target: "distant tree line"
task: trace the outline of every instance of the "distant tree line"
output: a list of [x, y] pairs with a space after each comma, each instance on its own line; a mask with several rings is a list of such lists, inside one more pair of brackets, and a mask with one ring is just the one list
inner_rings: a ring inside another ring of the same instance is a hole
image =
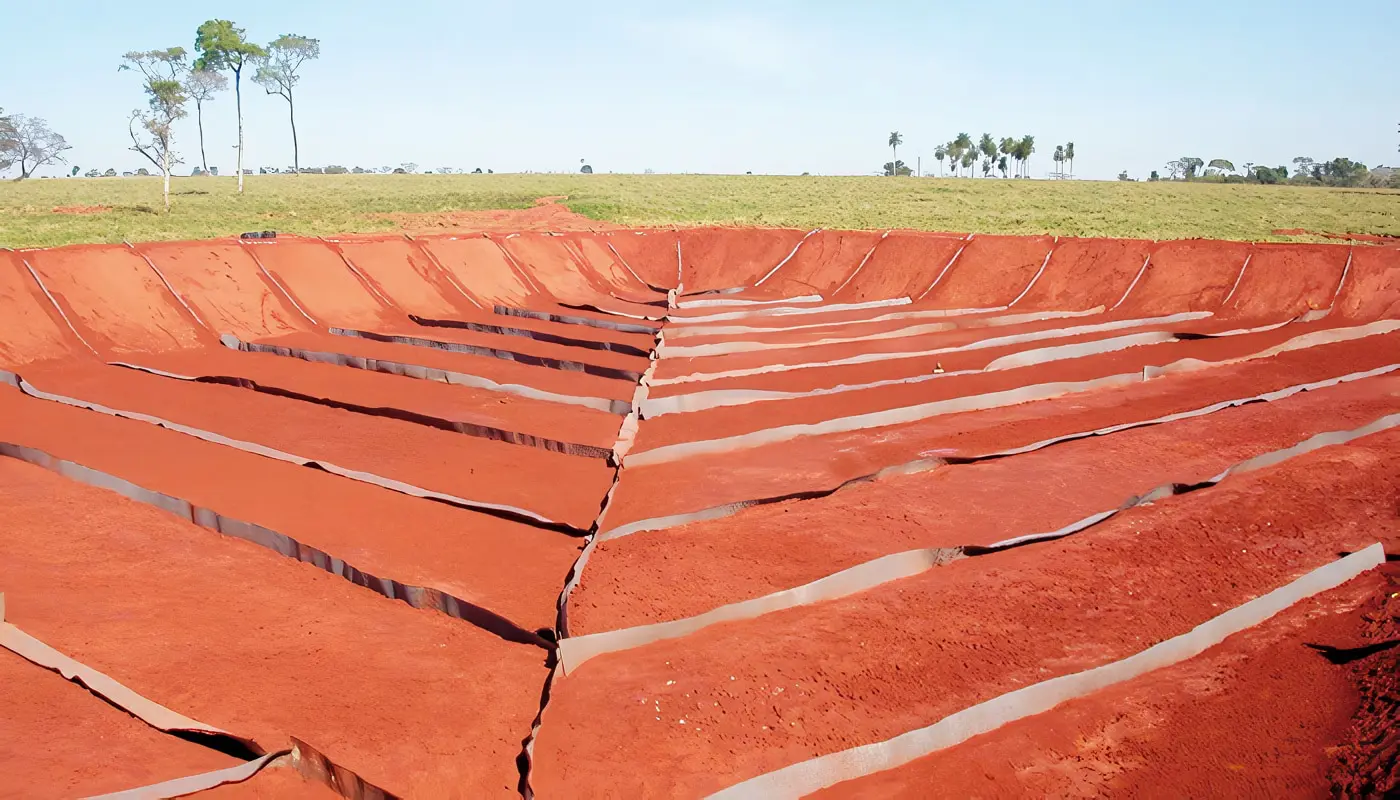
[[[1364, 164], [1342, 156], [1321, 162], [1305, 156], [1292, 159], [1292, 169], [1287, 165], [1270, 166], [1246, 162], [1238, 169], [1232, 161], [1218, 157], [1207, 162], [1198, 157], [1185, 156], [1168, 162], [1164, 167], [1165, 177], [1154, 169], [1148, 180], [1188, 181], [1234, 183], [1280, 184], [1343, 187], [1383, 187], [1400, 188], [1400, 172], [1389, 168], [1370, 169]], [[1119, 178], [1127, 180], [1126, 171]]]

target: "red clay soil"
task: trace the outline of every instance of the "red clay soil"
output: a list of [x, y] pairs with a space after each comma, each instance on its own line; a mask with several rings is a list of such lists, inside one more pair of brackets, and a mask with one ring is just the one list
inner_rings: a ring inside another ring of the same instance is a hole
[[1310, 454], [1209, 489], [1125, 513], [1088, 532], [1053, 543], [965, 560], [850, 597], [706, 629], [685, 638], [594, 658], [554, 685], [536, 747], [535, 789], [542, 794], [595, 794], [697, 796], [807, 758], [889, 738], [1013, 689], [1118, 660], [1175, 635], [1353, 550], [1380, 540], [1392, 548], [1400, 543], [1400, 525], [1386, 499], [1400, 491], [1400, 434], [1388, 433]]
[[[1400, 409], [1400, 377], [1385, 376], [1276, 401], [1223, 410], [1203, 417], [1071, 442], [1009, 458], [856, 484], [824, 498], [755, 507], [725, 518], [654, 531], [638, 532], [597, 546], [569, 603], [570, 632], [577, 635], [687, 617], [727, 604], [798, 586], [884, 555], [918, 548], [986, 544], [1027, 534], [1056, 530], [1169, 482], [1190, 483], [1209, 478], [1236, 463], [1259, 454], [1288, 447], [1320, 432], [1354, 429]], [[841, 520], [862, 520], [860, 525], [842, 524]]]
[[807, 238], [794, 256], [760, 288], [775, 296], [801, 296], [809, 294], [831, 295], [853, 272], [880, 239], [881, 232], [821, 230]]
[[1147, 240], [1121, 239], [1083, 239], [1061, 238], [1044, 272], [1027, 294], [1015, 307], [1019, 310], [1083, 310], [1103, 305], [1106, 309], [1119, 301], [1139, 272], [1153, 245]]
[[213, 336], [180, 303], [140, 255], [125, 246], [79, 245], [25, 253], [25, 257], [38, 273], [62, 310], [88, 343], [104, 352], [158, 351], [202, 346], [212, 343]]
[[[455, 343], [563, 360], [638, 372], [644, 371], [650, 362], [646, 356], [587, 347], [582, 345], [561, 344], [525, 337], [455, 328], [416, 324], [411, 321], [401, 321], [366, 329], [370, 333], [406, 336], [437, 342]], [[654, 338], [639, 334], [631, 334], [640, 349], [649, 350]], [[497, 315], [494, 324], [510, 323], [510, 319]], [[410, 344], [416, 349], [440, 349], [429, 345]], [[561, 335], [572, 336], [573, 330], [564, 328]], [[556, 330], [564, 327], [556, 324]]]
[[321, 324], [355, 328], [372, 328], [399, 315], [372, 294], [365, 282], [349, 269], [340, 254], [329, 244], [320, 240], [286, 237], [274, 241], [243, 245], [311, 317]]
[[1358, 248], [1354, 251], [1351, 268], [1336, 303], [1336, 315], [1349, 319], [1400, 318], [1400, 250], [1373, 248]]
[[[1225, 338], [1147, 344], [1117, 351], [1017, 368], [953, 375], [920, 383], [873, 387], [831, 395], [791, 398], [666, 415], [644, 422], [637, 438], [637, 452], [671, 444], [721, 438], [781, 426], [809, 423], [955, 398], [1014, 389], [1035, 384], [1088, 380], [1140, 372], [1146, 366], [1162, 366], [1187, 357], [1213, 362], [1255, 354], [1308, 332], [1309, 328], [1301, 325]], [[945, 368], [958, 369], [958, 360], [945, 359]], [[1379, 349], [1380, 338], [1363, 344]], [[980, 356], [976, 351], [964, 355], [973, 360]], [[1400, 334], [1391, 334], [1391, 341], [1400, 340]]]
[[402, 212], [371, 214], [369, 218], [391, 221], [407, 232], [439, 232], [446, 230], [461, 232], [574, 231], [609, 230], [617, 227], [609, 222], [595, 220], [573, 212], [560, 202], [569, 199], [563, 195], [537, 198], [533, 207], [526, 209], [434, 212]]
[[687, 293], [750, 286], [769, 272], [792, 253], [807, 232], [789, 229], [745, 228], [708, 228], [683, 229], [678, 233], [681, 244], [683, 282]]
[[112, 207], [108, 205], [70, 205], [66, 206], [60, 206], [52, 208], [52, 213], [70, 215], [87, 215], [105, 213], [111, 211]]
[[1241, 269], [1253, 246], [1247, 243], [1200, 240], [1165, 241], [1154, 248], [1145, 271], [1140, 269], [1141, 277], [1129, 291], [1120, 309], [1123, 313], [1142, 316], [1185, 311], [1216, 310], [1235, 284]]
[[1396, 644], [1400, 639], [1400, 568], [1391, 561], [1384, 569], [1388, 579], [1363, 610], [1359, 645], [1369, 654], [1348, 665], [1361, 697], [1354, 720], [1335, 751], [1336, 763], [1331, 773], [1334, 795], [1391, 797], [1400, 790], [1400, 650]]
[[[393, 419], [383, 419], [225, 386], [180, 381], [117, 367], [77, 364], [43, 371], [29, 370], [25, 377], [42, 390], [96, 402], [112, 408], [143, 413], [313, 459], [368, 472], [475, 501], [510, 505], [532, 511], [555, 521], [586, 528], [597, 515], [600, 502], [612, 483], [613, 471], [605, 462], [457, 434]], [[556, 483], [552, 492], [541, 494], [534, 481], [547, 476]]]
[[919, 304], [924, 307], [943, 308], [971, 308], [1005, 306], [1018, 297], [1046, 262], [1045, 258], [1054, 246], [1051, 236], [976, 236], [967, 245], [957, 262]]
[[268, 750], [286, 746], [288, 735], [308, 741], [332, 760], [400, 796], [516, 796], [515, 755], [536, 711], [545, 671], [539, 648], [510, 644], [461, 621], [376, 596], [341, 579], [244, 542], [221, 537], [165, 513], [17, 461], [0, 458], [0, 503], [6, 508], [6, 534], [0, 541], [0, 584], [6, 588], [7, 618], [30, 634], [151, 699], [204, 722], [252, 738]]
[[334, 800], [342, 796], [324, 784], [310, 781], [304, 778], [291, 767], [269, 766], [247, 781], [235, 784], [229, 784], [192, 795], [200, 800], [284, 800], [288, 798], [299, 800]]
[[1248, 266], [1235, 289], [1235, 294], [1219, 313], [1240, 320], [1272, 320], [1300, 315], [1311, 310], [1329, 308], [1337, 291], [1348, 260], [1349, 248], [1338, 246], [1314, 246], [1279, 244], [1257, 244]]
[[163, 733], [99, 698], [80, 685], [0, 647], [0, 720], [0, 761], [6, 765], [0, 784], [0, 798], [7, 800], [55, 800], [104, 794], [236, 765], [239, 761], [212, 749]]
[[[859, 385], [883, 380], [932, 375], [940, 363], [949, 372], [966, 369], [981, 369], [998, 357], [1030, 350], [1075, 343], [1084, 343], [1148, 332], [1205, 332], [1220, 325], [1208, 318], [1169, 323], [1097, 317], [1054, 319], [994, 327], [978, 327], [975, 319], [960, 322], [964, 327], [943, 329], [947, 322], [921, 320], [896, 333], [912, 334], [863, 339], [858, 331], [849, 335], [844, 330], [822, 338], [839, 343], [782, 346], [778, 344], [745, 352], [687, 357], [668, 347], [654, 375], [659, 379], [696, 378], [657, 386], [656, 397], [722, 389], [766, 389], [792, 391]], [[891, 354], [890, 358], [862, 363], [828, 363], [875, 354]], [[1033, 333], [1040, 338], [1000, 345], [988, 341]], [[732, 370], [770, 369], [767, 372], [702, 379]], [[1124, 327], [1095, 330], [1091, 327], [1113, 322], [1122, 323]]]
[[320, 471], [261, 457], [137, 421], [116, 418], [29, 397], [0, 386], [0, 441], [37, 448], [54, 456], [124, 478], [140, 486], [177, 497], [232, 518], [261, 525], [318, 548], [372, 574], [414, 585], [434, 587], [489, 609], [530, 630], [552, 626], [561, 580], [580, 551], [577, 541], [559, 533], [442, 504], [427, 502]]
[[0, 251], [0, 326], [0, 364], [19, 365], [34, 361], [63, 358], [89, 352], [75, 337], [25, 268], [18, 253]]
[[1400, 237], [1380, 234], [1352, 233], [1334, 233], [1311, 231], [1297, 228], [1291, 229], [1274, 229], [1271, 233], [1275, 236], [1287, 236], [1292, 237], [1313, 236], [1383, 245], [1391, 245], [1400, 244]]
[[374, 408], [401, 409], [439, 418], [487, 426], [558, 440], [607, 448], [614, 444], [622, 418], [618, 415], [581, 406], [538, 400], [503, 392], [454, 385], [289, 358], [270, 354], [219, 349], [134, 356], [131, 361], [143, 366], [193, 377], [208, 375], [247, 378], [263, 386]]
[[601, 283], [601, 279], [592, 274], [591, 268], [580, 262], [562, 239], [545, 234], [523, 233], [502, 237], [492, 237], [498, 244], [530, 278], [550, 296], [560, 301], [575, 304], [595, 302], [608, 296], [590, 278]]
[[927, 786], [936, 784], [942, 794], [955, 797], [1086, 797], [1090, 796], [1225, 797], [1321, 797], [1329, 795], [1333, 745], [1341, 739], [1359, 699], [1346, 667], [1331, 664], [1308, 644], [1346, 648], [1361, 643], [1358, 608], [1376, 596], [1388, 581], [1374, 570], [1338, 588], [1303, 601], [1260, 626], [1235, 635], [1193, 659], [1105, 689], [892, 770], [837, 785], [811, 796], [822, 800], [927, 796]]
[[1286, 353], [1267, 359], [1015, 406], [942, 416], [875, 430], [813, 436], [732, 452], [693, 456], [674, 462], [627, 468], [610, 506], [604, 530], [637, 520], [710, 508], [733, 502], [819, 488], [832, 488], [851, 478], [871, 474], [884, 467], [946, 454], [994, 452], [1062, 435], [1199, 408], [1218, 401], [1253, 396], [1263, 392], [1389, 365], [1395, 359], [1397, 335]]
[[[425, 321], [413, 325], [417, 335], [425, 337], [438, 337], [450, 331], [465, 331], [465, 329], [433, 324], [444, 320], [495, 326], [520, 331], [525, 331], [594, 342], [609, 342], [628, 345], [647, 351], [655, 344], [655, 333], [642, 333], [520, 316], [498, 314], [491, 310], [471, 308], [447, 318], [421, 317]], [[572, 310], [550, 308], [549, 313], [574, 316]], [[511, 343], [518, 343], [518, 339], [529, 338], [523, 334], [512, 333]], [[656, 323], [651, 323], [642, 327], [652, 328]]]
[[[363, 338], [315, 333], [298, 333], [258, 341], [260, 344], [319, 352], [337, 353], [372, 359], [429, 367], [483, 377], [501, 384], [515, 384], [533, 387], [565, 395], [631, 400], [636, 385], [630, 381], [521, 363], [504, 359], [395, 343], [378, 342]], [[423, 328], [417, 335], [436, 336], [439, 328]], [[512, 318], [502, 316], [499, 320], [509, 323]]]
[[664, 288], [676, 288], [679, 271], [679, 263], [677, 251], [678, 235], [675, 231], [657, 230], [640, 230], [636, 231], [617, 231], [605, 234], [601, 240], [610, 245], [641, 278], [653, 286]]
[[562, 238], [575, 253], [578, 259], [589, 266], [596, 275], [621, 296], [657, 299], [661, 298], [639, 274], [635, 274], [629, 263], [607, 247], [609, 239], [597, 234], [566, 234]]
[[906, 297], [915, 299], [930, 286], [965, 242], [961, 237], [944, 234], [930, 234], [896, 230], [877, 244], [871, 257], [858, 269], [845, 287], [830, 296], [842, 302], [861, 302]]
[[446, 272], [438, 267], [419, 244], [402, 237], [340, 237], [332, 242], [349, 265], [353, 265], [377, 293], [403, 312], [428, 317], [452, 317], [476, 308], [451, 281]]
[[180, 296], [216, 334], [231, 333], [243, 339], [267, 337], [308, 329], [311, 324], [276, 285], [259, 269], [248, 248], [235, 242], [209, 241], [142, 244], [137, 251], [147, 256]]
[[511, 263], [505, 254], [494, 241], [480, 235], [462, 237], [436, 236], [418, 238], [418, 243], [437, 260], [476, 301], [487, 310], [494, 304], [522, 307], [541, 293]]

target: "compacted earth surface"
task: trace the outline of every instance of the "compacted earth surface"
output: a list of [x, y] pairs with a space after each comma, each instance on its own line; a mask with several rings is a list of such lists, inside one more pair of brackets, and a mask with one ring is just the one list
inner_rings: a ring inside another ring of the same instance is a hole
[[1385, 796], [1396, 791], [1400, 720], [1400, 249], [1366, 243], [1266, 244], [836, 230], [599, 228], [547, 202], [511, 217], [396, 217], [414, 233], [0, 250], [0, 686], [0, 797], [74, 797], [149, 787], [147, 796], [290, 797], [666, 797]]

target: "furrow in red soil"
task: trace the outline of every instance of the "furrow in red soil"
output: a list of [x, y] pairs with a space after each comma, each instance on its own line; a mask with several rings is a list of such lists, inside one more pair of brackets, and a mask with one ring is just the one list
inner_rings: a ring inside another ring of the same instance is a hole
[[89, 692], [86, 688], [0, 647], [0, 720], [0, 753], [6, 766], [0, 789], [0, 797], [39, 800], [93, 796], [237, 765], [237, 759], [212, 749], [157, 730]]
[[507, 341], [505, 336], [487, 335], [491, 342], [481, 342], [482, 335], [468, 333], [464, 336], [430, 337], [418, 327], [401, 326], [396, 329], [392, 326], [374, 331], [338, 328], [328, 330], [334, 336], [356, 338], [429, 350], [450, 352], [501, 360], [568, 372], [577, 372], [620, 380], [636, 380], [647, 365], [647, 356], [630, 355], [523, 340]]
[[222, 348], [218, 349], [132, 356], [132, 364], [188, 376], [219, 375], [246, 378], [264, 385], [369, 407], [395, 408], [435, 417], [609, 449], [615, 440], [621, 417], [604, 411], [534, 399], [508, 393], [447, 384], [299, 360], [265, 353], [241, 352]]
[[488, 379], [498, 383], [523, 385], [565, 395], [630, 400], [634, 386], [632, 382], [540, 366], [529, 365], [491, 357], [451, 352], [402, 344], [378, 342], [362, 338], [315, 333], [297, 333], [284, 336], [260, 340], [258, 344], [312, 351], [344, 354], [358, 357], [416, 365], [468, 374]]
[[541, 794], [614, 792], [630, 795], [697, 796], [806, 758], [892, 737], [1016, 688], [1130, 656], [1354, 550], [1379, 540], [1392, 549], [1400, 542], [1400, 525], [1385, 498], [1400, 490], [1400, 435], [1392, 432], [1321, 450], [1198, 492], [1125, 513], [1090, 532], [1049, 544], [966, 560], [843, 599], [707, 629], [691, 636], [594, 659], [555, 685], [536, 747], [535, 787]]
[[[350, 469], [361, 470], [472, 501], [505, 504], [540, 514], [554, 521], [586, 528], [597, 514], [598, 505], [611, 484], [614, 471], [604, 462], [456, 434], [397, 420], [373, 417], [225, 386], [184, 382], [113, 366], [76, 364], [36, 371], [23, 376], [37, 388], [122, 410], [143, 413], [247, 442], [251, 442]], [[547, 475], [559, 484], [545, 493], [535, 481]]]
[[894, 769], [839, 784], [812, 796], [825, 800], [927, 796], [927, 786], [937, 784], [941, 793], [959, 797], [1096, 796], [1246, 797], [1328, 796], [1333, 747], [1342, 741], [1359, 701], [1350, 668], [1331, 663], [1310, 645], [1346, 648], [1363, 644], [1361, 610], [1392, 583], [1375, 570], [1330, 591], [1305, 600], [1258, 627], [1235, 635], [1195, 658], [1103, 690]]
[[513, 761], [535, 711], [545, 671], [538, 648], [509, 644], [477, 628], [370, 594], [342, 580], [244, 542], [216, 536], [161, 511], [59, 477], [35, 466], [0, 458], [0, 492], [6, 512], [6, 535], [0, 542], [0, 585], [5, 586], [8, 618], [30, 634], [151, 699], [213, 725], [249, 736], [269, 747], [284, 745], [292, 735], [312, 742], [332, 760], [401, 796], [513, 796], [518, 775]]
[[[947, 372], [984, 368], [999, 357], [1020, 352], [1152, 332], [1173, 333], [1195, 333], [1211, 325], [1209, 320], [1162, 317], [1130, 320], [1074, 319], [961, 331], [904, 339], [871, 340], [859, 338], [839, 346], [820, 346], [820, 359], [800, 350], [758, 350], [741, 354], [699, 358], [671, 357], [669, 347], [662, 350], [663, 358], [657, 368], [658, 377], [681, 379], [656, 386], [656, 397], [735, 389], [799, 392], [840, 387], [855, 387], [878, 381], [936, 375], [940, 365]], [[877, 358], [879, 353], [889, 354], [889, 358]], [[739, 374], [723, 374], [731, 369]]]
[[[816, 422], [949, 399], [1009, 390], [1036, 384], [1081, 381], [1138, 372], [1147, 366], [1164, 366], [1187, 357], [1212, 362], [1253, 355], [1315, 330], [1314, 326], [1299, 324], [1261, 332], [1228, 337], [1141, 345], [1117, 351], [1016, 368], [952, 375], [920, 383], [873, 387], [831, 395], [785, 399], [663, 416], [643, 422], [637, 438], [637, 453], [677, 443], [719, 439], [780, 426]], [[966, 361], [953, 361], [954, 368], [967, 363], [973, 370], [984, 355], [973, 350]], [[1118, 331], [1093, 337], [1098, 340], [1113, 337]]]
[[1023, 535], [1056, 530], [1168, 482], [1195, 483], [1258, 454], [1286, 448], [1318, 433], [1356, 428], [1400, 409], [1400, 376], [1389, 375], [1298, 395], [1282, 400], [1227, 409], [1196, 418], [1064, 443], [1025, 454], [854, 485], [827, 497], [752, 508], [726, 518], [655, 531], [640, 532], [598, 544], [569, 603], [571, 633], [583, 634], [688, 617], [723, 605], [798, 586], [888, 554], [914, 549], [989, 544]]
[[994, 452], [1059, 436], [1199, 408], [1220, 401], [1254, 396], [1268, 391], [1382, 367], [1394, 362], [1396, 334], [1285, 353], [1270, 358], [1014, 406], [941, 416], [873, 430], [805, 437], [737, 451], [700, 455], [666, 463], [625, 469], [602, 529], [607, 530], [634, 521], [711, 508], [730, 503], [837, 486], [847, 480], [891, 466], [946, 455]]
[[116, 418], [27, 397], [5, 387], [0, 393], [0, 441], [36, 448], [56, 457], [87, 466], [234, 518], [267, 527], [334, 555], [371, 574], [438, 589], [494, 611], [531, 630], [552, 626], [560, 577], [578, 555], [578, 542], [558, 533], [406, 495], [207, 442], [141, 422]]

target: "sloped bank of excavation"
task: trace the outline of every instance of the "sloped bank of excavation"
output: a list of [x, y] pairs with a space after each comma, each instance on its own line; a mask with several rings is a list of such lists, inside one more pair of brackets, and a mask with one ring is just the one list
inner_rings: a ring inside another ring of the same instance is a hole
[[[1395, 789], [1394, 566], [1400, 528], [1394, 505], [1400, 404], [1400, 250], [1357, 243], [1310, 245], [1004, 237], [965, 233], [700, 228], [684, 230], [494, 231], [85, 246], [0, 252], [0, 487], [6, 512], [0, 580], [12, 624], [154, 702], [257, 741], [265, 760], [144, 726], [18, 653], [0, 652], [7, 685], [56, 710], [59, 724], [16, 706], [6, 748], [28, 766], [11, 774], [21, 797], [117, 791], [206, 776], [199, 794], [391, 796], [887, 796], [1056, 794], [1064, 791], [1382, 795]], [[1110, 685], [1089, 679], [1201, 638], [1216, 642]], [[928, 749], [950, 722], [977, 718], [981, 736]], [[1207, 727], [1230, 743], [1203, 766], [1198, 756]], [[55, 723], [77, 732], [91, 758], [55, 743]], [[1081, 687], [1040, 708], [1018, 692]]]

